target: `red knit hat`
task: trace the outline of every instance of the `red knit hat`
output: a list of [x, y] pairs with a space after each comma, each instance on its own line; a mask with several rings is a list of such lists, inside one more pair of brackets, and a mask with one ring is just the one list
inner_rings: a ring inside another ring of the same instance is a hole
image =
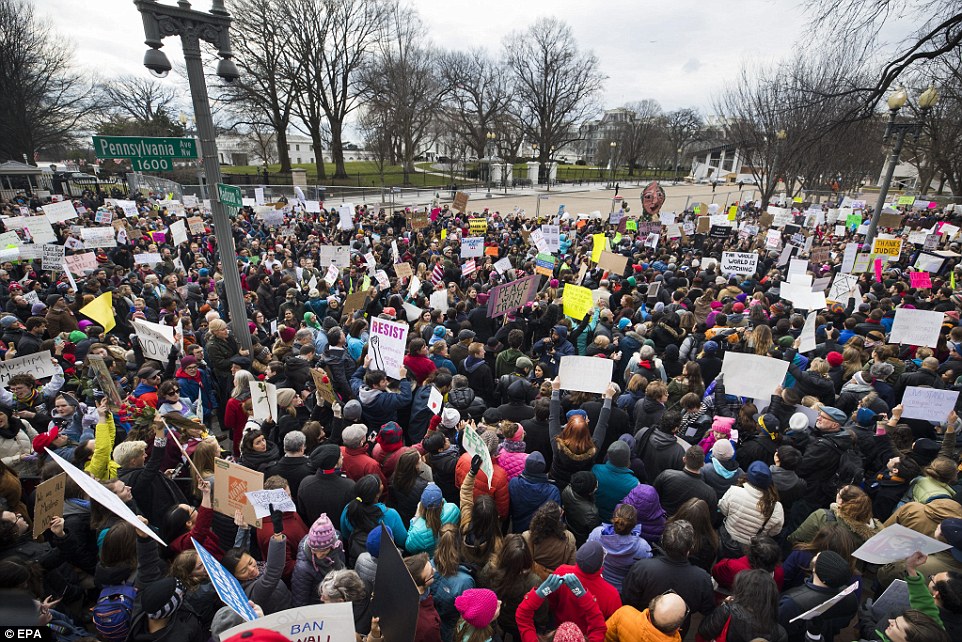
[[842, 354], [836, 351], [832, 351], [827, 353], [826, 360], [831, 367], [836, 367], [840, 366], [844, 362], [844, 358]]
[[38, 454], [43, 453], [45, 448], [50, 447], [59, 435], [59, 428], [55, 426], [47, 432], [38, 434], [32, 441], [33, 450]]

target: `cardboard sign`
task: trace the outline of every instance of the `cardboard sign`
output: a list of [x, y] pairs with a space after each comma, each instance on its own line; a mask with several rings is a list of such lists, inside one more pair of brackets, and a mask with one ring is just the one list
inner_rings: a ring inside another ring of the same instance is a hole
[[61, 473], [37, 485], [35, 492], [33, 534], [34, 539], [39, 538], [48, 527], [51, 518], [63, 515], [65, 483], [67, 477], [66, 473]]
[[372, 293], [366, 289], [361, 289], [351, 294], [345, 299], [343, 307], [344, 314], [345, 314], [349, 317], [357, 310], [364, 308], [368, 298]]
[[768, 399], [773, 393], [776, 387], [782, 383], [788, 368], [788, 362], [778, 359], [746, 353], [725, 352], [721, 374], [724, 375], [724, 381], [726, 394], [751, 398]]
[[400, 279], [409, 278], [413, 276], [413, 270], [410, 263], [405, 262], [394, 264], [395, 275]]
[[902, 400], [903, 412], [902, 417], [908, 419], [921, 419], [943, 423], [955, 406], [959, 396], [959, 390], [949, 390], [912, 386], [907, 386]]
[[[355, 639], [355, 627], [351, 602], [336, 602], [310, 605], [288, 609], [246, 622], [222, 632], [219, 637], [223, 641], [252, 629], [264, 629], [279, 633], [292, 642], [351, 641]], [[385, 638], [390, 639], [389, 634], [385, 634]], [[414, 612], [418, 611], [415, 603]], [[409, 639], [413, 639], [414, 631]]]
[[491, 289], [487, 309], [489, 317], [496, 318], [519, 308], [533, 299], [540, 279], [539, 275], [535, 274], [505, 284], [501, 284]]
[[883, 529], [869, 539], [851, 555], [856, 558], [872, 564], [884, 564], [904, 560], [917, 551], [930, 555], [953, 547], [949, 544], [935, 539], [899, 524], [893, 524]]
[[339, 401], [333, 388], [329, 374], [324, 370], [313, 368], [310, 371], [315, 385], [316, 393], [320, 398], [328, 402], [332, 406]]
[[255, 471], [235, 463], [223, 459], [215, 458], [214, 492], [212, 498], [212, 507], [214, 511], [233, 518], [236, 510], [241, 509], [246, 524], [257, 528], [261, 528], [261, 520], [256, 517], [253, 507], [247, 499], [246, 492], [263, 490], [264, 473]]
[[371, 365], [373, 369], [384, 371], [390, 377], [397, 380], [401, 380], [400, 369], [403, 364], [409, 327], [407, 323], [401, 323], [372, 317], [370, 324], [369, 348], [372, 359]]
[[487, 446], [480, 436], [476, 429], [469, 427], [462, 433], [462, 445], [467, 453], [472, 457], [479, 456], [482, 461], [481, 469], [486, 475], [489, 482], [493, 477], [493, 466], [490, 453]]
[[456, 192], [454, 200], [452, 205], [453, 209], [457, 209], [463, 213], [467, 210], [467, 206], [469, 199], [469, 194], [465, 192], [459, 192]]
[[602, 251], [600, 258], [598, 262], [598, 267], [602, 269], [618, 275], [623, 275], [627, 266], [628, 258], [622, 255], [606, 251]]
[[614, 361], [604, 358], [568, 355], [561, 358], [559, 366], [559, 375], [562, 389], [572, 391], [580, 391], [601, 394], [605, 392], [612, 379]]
[[902, 308], [897, 307], [888, 343], [901, 343], [911, 345], [937, 347], [938, 338], [944, 316], [942, 312]]
[[249, 599], [239, 581], [196, 540], [191, 537], [194, 547], [221, 601], [238, 615], [248, 622], [259, 621], [256, 613], [248, 603]]
[[18, 374], [29, 374], [38, 380], [54, 376], [57, 372], [58, 368], [49, 352], [39, 352], [20, 357], [16, 357], [5, 361], [0, 361], [0, 385], [6, 385], [12, 377]]
[[758, 254], [754, 253], [728, 252], [723, 252], [720, 267], [722, 274], [732, 274], [749, 275], [754, 274], [757, 268], [758, 258]]
[[120, 395], [112, 375], [106, 365], [104, 358], [98, 355], [87, 354], [87, 363], [93, 371], [99, 387], [104, 393], [108, 402], [108, 406], [112, 412], [118, 412], [122, 403]]
[[187, 223], [191, 234], [197, 235], [201, 235], [205, 233], [206, 229], [203, 218], [198, 216], [199, 217], [191, 217], [187, 219]]
[[156, 540], [163, 546], [168, 546], [153, 530], [141, 522], [126, 504], [112, 491], [95, 479], [62, 458], [48, 447], [46, 452], [82, 490], [86, 492], [90, 499], [97, 502], [128, 523], [141, 533]]

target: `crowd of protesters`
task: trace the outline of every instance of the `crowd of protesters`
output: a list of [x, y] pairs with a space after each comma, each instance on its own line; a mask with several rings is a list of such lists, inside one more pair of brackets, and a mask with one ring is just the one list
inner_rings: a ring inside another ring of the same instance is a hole
[[[17, 372], [0, 387], [0, 588], [6, 591], [0, 621], [48, 624], [56, 640], [206, 641], [243, 621], [219, 599], [192, 543], [198, 541], [237, 579], [261, 616], [318, 603], [351, 602], [358, 639], [393, 639], [371, 616], [378, 566], [383, 546], [397, 546], [419, 593], [415, 641], [668, 642], [696, 632], [700, 639], [737, 642], [860, 639], [893, 642], [946, 642], [962, 623], [962, 533], [956, 415], [903, 419], [902, 397], [910, 386], [962, 391], [962, 291], [955, 290], [955, 245], [947, 232], [936, 239], [947, 258], [921, 290], [909, 278], [922, 247], [907, 242], [908, 232], [955, 220], [944, 209], [905, 212], [901, 227], [884, 230], [903, 240], [901, 255], [859, 276], [857, 289], [817, 311], [814, 349], [799, 352], [806, 314], [779, 295], [788, 270], [783, 245], [796, 242], [795, 259], [827, 247], [827, 258], [807, 266], [814, 279], [840, 273], [846, 244], [864, 240], [856, 225], [806, 224], [803, 208], [775, 247], [766, 247], [765, 214], [755, 203], [740, 203], [728, 231], [698, 225], [695, 211], [676, 213], [686, 233], [670, 238], [649, 201], [635, 218], [545, 217], [434, 207], [429, 216], [357, 206], [348, 230], [335, 208], [310, 214], [295, 198], [266, 206], [284, 217], [265, 222], [264, 208], [242, 208], [233, 219], [236, 257], [219, 255], [209, 217], [198, 206], [140, 197], [136, 215], [90, 193], [74, 201], [78, 217], [51, 226], [67, 256], [93, 251], [97, 266], [71, 278], [33, 258], [0, 263], [0, 358], [49, 353], [56, 373], [42, 380]], [[263, 474], [264, 489], [287, 491], [297, 511], [275, 511], [257, 527], [212, 507], [216, 460], [227, 459]], [[163, 548], [66, 479], [63, 510], [33, 537], [33, 488], [63, 471], [48, 449], [100, 481], [168, 545]], [[530, 236], [544, 222], [560, 226], [555, 264], [531, 300], [497, 318], [487, 310], [492, 287], [535, 273], [537, 249]], [[723, 362], [730, 352], [788, 361], [788, 372], [769, 400], [726, 394]], [[945, 543], [940, 553], [913, 552], [890, 564], [868, 564], [852, 555], [862, 544], [896, 524]], [[399, 379], [375, 368], [368, 339], [372, 318], [408, 323], [407, 348]], [[562, 389], [560, 361], [573, 354], [614, 361], [612, 380], [601, 394]], [[887, 342], [898, 309], [944, 312], [938, 346], [914, 346]], [[167, 360], [146, 359], [134, 322], [139, 319], [177, 328]], [[5, 230], [30, 238], [10, 220], [41, 213], [42, 202], [28, 195], [2, 204]], [[258, 380], [276, 385], [277, 420], [255, 413], [250, 386]], [[620, 275], [603, 270], [590, 260], [599, 233], [628, 264]], [[564, 315], [566, 283], [590, 288], [593, 306], [581, 319]], [[117, 245], [86, 250], [83, 232], [107, 212]], [[759, 255], [753, 274], [722, 274], [719, 261], [728, 249]], [[461, 259], [461, 238], [471, 236], [469, 218], [487, 220], [483, 257]], [[245, 310], [227, 310], [223, 270], [240, 271]], [[349, 265], [333, 271], [319, 261], [322, 246], [350, 245]], [[201, 216], [205, 224], [177, 246], [167, 231], [176, 221]], [[102, 358], [124, 402], [115, 408], [91, 363]], [[895, 580], [906, 581], [908, 596], [888, 610], [874, 603]], [[80, 312], [108, 291], [112, 296], [109, 322]], [[230, 313], [245, 319], [252, 349], [233, 334]], [[467, 451], [462, 442], [475, 431], [491, 461]], [[314, 373], [330, 383], [336, 403], [316, 391]], [[796, 618], [837, 595], [840, 599], [816, 617]], [[418, 290], [396, 272], [404, 262], [420, 281]], [[250, 640], [275, 639], [260, 630]]]

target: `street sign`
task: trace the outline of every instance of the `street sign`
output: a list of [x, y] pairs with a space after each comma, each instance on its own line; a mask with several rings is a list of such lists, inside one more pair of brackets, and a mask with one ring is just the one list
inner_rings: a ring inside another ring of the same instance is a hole
[[217, 190], [220, 202], [227, 207], [239, 208], [243, 206], [242, 195], [240, 188], [225, 184], [217, 183]]
[[103, 159], [121, 158], [138, 159], [198, 159], [198, 154], [196, 140], [192, 138], [158, 137], [98, 136], [93, 136], [93, 144], [96, 157]]
[[173, 159], [168, 157], [159, 157], [155, 158], [131, 158], [132, 170], [140, 172], [147, 171], [173, 171]]

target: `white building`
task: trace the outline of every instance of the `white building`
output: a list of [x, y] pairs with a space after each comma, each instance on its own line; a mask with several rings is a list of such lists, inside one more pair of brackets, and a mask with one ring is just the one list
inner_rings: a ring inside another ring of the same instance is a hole
[[[238, 165], [263, 165], [265, 160], [250, 137], [236, 134], [221, 134], [216, 140], [220, 164], [229, 166]], [[288, 153], [292, 164], [296, 165], [309, 164], [315, 164], [316, 158], [313, 143], [309, 137], [299, 134], [288, 134], [287, 141]], [[344, 160], [348, 162], [353, 161], [367, 161], [373, 159], [373, 154], [360, 148], [356, 145], [348, 142], [343, 145]], [[333, 162], [329, 149], [325, 150], [322, 157], [325, 163]], [[276, 145], [274, 145], [271, 162], [276, 162]]]
[[691, 156], [691, 170], [688, 177], [696, 182], [705, 180], [718, 182], [737, 183], [743, 183], [754, 182], [750, 160], [750, 154], [731, 143], [717, 142], [705, 147], [698, 147], [686, 153]]

